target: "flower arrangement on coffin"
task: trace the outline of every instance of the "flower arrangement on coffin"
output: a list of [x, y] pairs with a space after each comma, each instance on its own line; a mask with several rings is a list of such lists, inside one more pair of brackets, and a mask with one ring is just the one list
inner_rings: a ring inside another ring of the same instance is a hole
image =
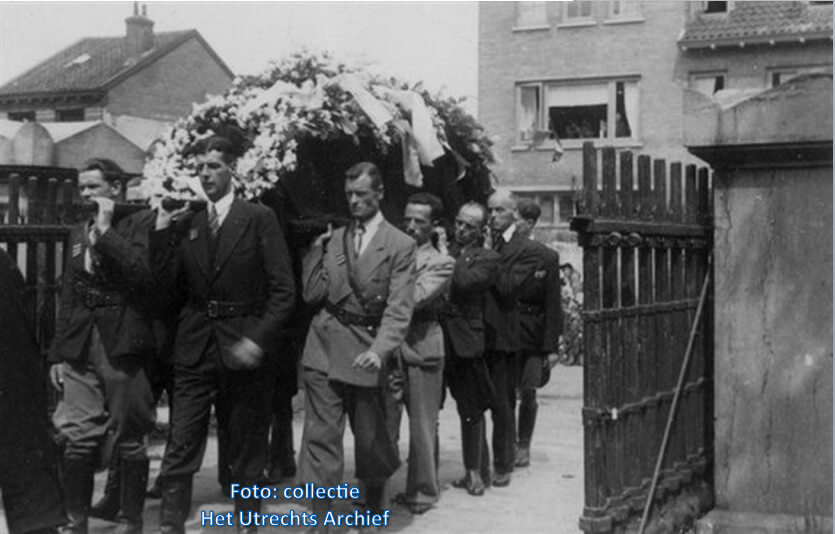
[[144, 169], [143, 191], [150, 198], [163, 196], [189, 198], [194, 196], [196, 178], [192, 148], [197, 141], [210, 135], [236, 131], [243, 131], [243, 155], [238, 159], [234, 184], [239, 194], [248, 199], [256, 199], [276, 187], [279, 181], [300, 171], [300, 145], [314, 143], [344, 147], [363, 147], [363, 154], [373, 153], [380, 160], [399, 151], [404, 183], [417, 188], [424, 187], [423, 174], [442, 158], [453, 161], [457, 180], [466, 180], [485, 195], [491, 184], [489, 165], [495, 161], [491, 141], [482, 127], [460, 104], [464, 100], [429, 94], [420, 84], [412, 85], [369, 73], [360, 68], [337, 61], [331, 55], [301, 52], [274, 63], [263, 74], [238, 78], [225, 95], [212, 97], [195, 107], [190, 115], [178, 121], [155, 145]]

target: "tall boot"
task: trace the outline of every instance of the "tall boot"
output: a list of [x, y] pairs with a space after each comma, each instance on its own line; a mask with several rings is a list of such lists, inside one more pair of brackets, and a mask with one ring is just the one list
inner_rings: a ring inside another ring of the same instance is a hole
[[535, 425], [538, 406], [535, 401], [532, 403], [524, 403], [520, 404], [519, 413], [517, 450], [515, 464], [516, 467], [527, 467], [530, 463], [530, 445]]
[[461, 420], [462, 442], [462, 452], [466, 474], [462, 479], [453, 482], [453, 487], [465, 488], [470, 495], [479, 496], [484, 495], [485, 487], [481, 471], [485, 465], [484, 458], [484, 421], [482, 416], [478, 421], [466, 420]]
[[120, 494], [119, 492], [121, 475], [119, 458], [115, 456], [108, 469], [108, 473], [102, 497], [94, 504], [90, 507], [89, 516], [109, 521], [114, 521], [119, 511], [120, 499]]
[[95, 459], [91, 456], [65, 456], [63, 459], [61, 472], [66, 511], [68, 520], [66, 524], [59, 529], [62, 534], [88, 534], [88, 518], [94, 483]]
[[162, 493], [160, 509], [160, 534], [185, 534], [185, 523], [190, 511], [192, 487], [192, 479], [190, 475], [181, 477], [168, 477], [162, 480]]
[[130, 459], [122, 458], [121, 463], [120, 511], [116, 519], [119, 524], [116, 530], [116, 534], [142, 534], [144, 502], [150, 462], [148, 458]]
[[[253, 534], [257, 533], [258, 529], [252, 513], [260, 513], [261, 509], [261, 499], [243, 499], [239, 497], [235, 499], [234, 514], [234, 518], [237, 525], [237, 534]], [[245, 525], [241, 523], [249, 523]]]

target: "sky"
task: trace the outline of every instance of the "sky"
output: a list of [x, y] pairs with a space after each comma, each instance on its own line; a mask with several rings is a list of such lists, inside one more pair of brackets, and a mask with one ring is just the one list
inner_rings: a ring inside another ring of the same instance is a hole
[[[147, 2], [147, 16], [155, 22], [154, 31], [197, 29], [218, 54], [236, 74], [251, 74], [263, 70], [268, 62], [305, 47], [311, 50], [330, 50], [342, 59], [372, 64], [380, 71], [411, 81], [424, 81], [426, 87], [449, 95], [468, 97], [468, 109], [474, 114], [477, 94], [477, 62], [478, 4], [471, 2], [203, 2]], [[0, 0], [0, 85], [6, 82], [84, 36], [120, 36], [125, 34], [124, 19], [133, 13], [133, 2], [11, 2]]]

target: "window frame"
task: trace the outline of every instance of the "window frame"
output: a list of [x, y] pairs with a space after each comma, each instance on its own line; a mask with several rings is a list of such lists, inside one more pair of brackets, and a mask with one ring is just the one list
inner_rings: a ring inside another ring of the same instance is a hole
[[767, 67], [765, 70], [766, 74], [765, 87], [770, 89], [786, 83], [788, 80], [782, 81], [777, 85], [773, 85], [773, 74], [784, 74], [795, 73], [793, 77], [819, 72], [821, 73], [832, 72], [832, 64], [816, 64], [814, 65], [800, 65]]
[[[582, 27], [595, 25], [597, 24], [594, 11], [594, 2], [587, 0], [571, 0], [573, 1], [562, 2], [561, 18], [558, 27]], [[589, 15], [569, 16], [569, 9], [572, 5], [577, 7], [584, 6], [588, 6], [589, 11]]]
[[[612, 24], [627, 23], [642, 22], [645, 20], [643, 14], [643, 2], [635, 0], [610, 0], [608, 3], [607, 19], [603, 22], [606, 24]], [[636, 10], [630, 12], [617, 14], [614, 12], [616, 4], [630, 5], [637, 6]]]
[[30, 122], [36, 122], [37, 118], [36, 110], [19, 110], [15, 111], [8, 111], [7, 114], [8, 120], [19, 122], [27, 121]]
[[[69, 108], [55, 109], [55, 122], [83, 122], [85, 117], [85, 108], [81, 107], [82, 108]], [[79, 119], [68, 119], [63, 116], [63, 114], [78, 113], [79, 111], [81, 115]]]
[[[577, 191], [564, 186], [523, 185], [510, 188], [514, 195], [520, 198], [524, 198], [532, 200], [540, 206], [542, 213], [536, 227], [548, 229], [559, 228], [565, 228], [569, 226], [569, 219], [575, 215], [576, 206], [575, 199]], [[567, 197], [571, 202], [573, 208], [570, 213], [564, 215], [560, 209], [560, 201], [561, 197]], [[551, 220], [547, 221], [543, 219], [547, 211], [541, 207], [546, 203], [551, 205], [547, 208], [551, 215]]]
[[[514, 31], [523, 31], [546, 30], [550, 29], [547, 1], [538, 1], [524, 2], [520, 1], [515, 3], [516, 17], [515, 26], [511, 29]], [[541, 4], [542, 14], [542, 20], [532, 21], [523, 21], [521, 15], [521, 7], [526, 4]]]
[[[689, 73], [688, 82], [688, 88], [692, 90], [696, 90], [693, 86], [693, 81], [699, 79], [715, 78], [719, 76], [723, 77], [723, 86], [721, 90], [727, 89], [728, 75], [727, 70], [717, 70], [713, 71], [697, 71]], [[705, 95], [711, 97], [717, 92], [715, 91], [710, 95]]]
[[725, 2], [726, 6], [724, 11], [708, 11], [709, 4], [713, 2], [713, 0], [702, 0], [699, 6], [699, 13], [703, 15], [712, 16], [723, 16], [729, 14], [733, 9], [733, 0], [728, 0]]

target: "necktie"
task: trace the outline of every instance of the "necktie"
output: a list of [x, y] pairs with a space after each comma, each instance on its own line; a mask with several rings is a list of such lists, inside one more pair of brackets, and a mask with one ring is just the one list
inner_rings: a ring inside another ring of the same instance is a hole
[[220, 227], [220, 222], [216, 207], [213, 203], [208, 203], [207, 207], [208, 225], [209, 230], [211, 234], [212, 238], [216, 238]]
[[354, 231], [355, 253], [357, 257], [361, 254], [362, 248], [362, 244], [363, 236], [365, 232], [365, 228], [364, 225], [360, 223], [356, 227]]
[[505, 242], [503, 235], [499, 235], [495, 240], [493, 244], [493, 249], [498, 252], [501, 250]]

